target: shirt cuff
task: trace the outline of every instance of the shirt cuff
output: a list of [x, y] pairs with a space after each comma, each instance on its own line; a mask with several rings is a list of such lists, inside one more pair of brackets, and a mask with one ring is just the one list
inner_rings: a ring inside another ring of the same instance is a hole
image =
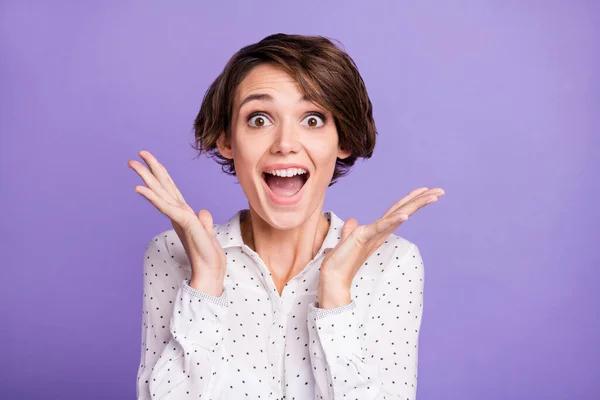
[[314, 338], [319, 337], [314, 343], [320, 343], [320, 346], [314, 346], [312, 350], [312, 355], [318, 358], [325, 359], [332, 363], [335, 360], [341, 357], [349, 359], [362, 356], [361, 343], [358, 332], [358, 323], [355, 309], [356, 305], [354, 301], [348, 304], [331, 309], [321, 309], [316, 307], [316, 303], [311, 303], [308, 308], [308, 317], [309, 335]]
[[173, 310], [170, 322], [170, 328], [173, 338], [179, 341], [187, 341], [208, 349], [211, 349], [220, 344], [224, 337], [225, 322], [228, 312], [228, 305], [225, 290], [219, 298], [199, 291], [193, 288], [188, 285], [189, 281], [185, 280], [181, 283], [176, 299], [175, 297]]
[[224, 307], [228, 307], [228, 302], [226, 298], [226, 293], [223, 289], [223, 293], [218, 297], [199, 291], [196, 289], [189, 286], [191, 279], [187, 279], [182, 282], [182, 289], [189, 294], [193, 296], [201, 299], [207, 302], [218, 305]]
[[351, 301], [349, 304], [343, 305], [335, 308], [329, 309], [323, 309], [318, 307], [318, 302], [312, 303], [309, 305], [314, 311], [315, 315], [315, 319], [319, 319], [324, 318], [330, 315], [336, 315], [350, 310], [354, 310], [356, 306], [355, 302]]

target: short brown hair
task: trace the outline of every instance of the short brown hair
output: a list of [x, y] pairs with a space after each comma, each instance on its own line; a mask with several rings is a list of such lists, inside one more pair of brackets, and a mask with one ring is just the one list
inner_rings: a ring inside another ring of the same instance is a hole
[[330, 186], [349, 171], [358, 158], [371, 158], [374, 149], [376, 138], [376, 130], [371, 103], [363, 80], [353, 60], [348, 54], [329, 39], [322, 36], [291, 35], [279, 33], [266, 37], [257, 43], [246, 46], [233, 55], [221, 73], [210, 86], [205, 94], [198, 114], [194, 122], [195, 142], [192, 146], [200, 154], [207, 153], [221, 165], [224, 172], [235, 176], [235, 169], [233, 161], [222, 156], [217, 149], [217, 140], [223, 132], [226, 140], [230, 139], [233, 104], [238, 86], [249, 72], [259, 64], [270, 63], [281, 68], [295, 78], [307, 99], [323, 107], [332, 113], [338, 133], [340, 148], [350, 151], [350, 156], [344, 159], [338, 159]]

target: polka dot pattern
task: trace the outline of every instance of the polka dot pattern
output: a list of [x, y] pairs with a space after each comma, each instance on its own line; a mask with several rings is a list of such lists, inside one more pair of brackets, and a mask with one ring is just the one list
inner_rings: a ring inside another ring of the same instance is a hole
[[265, 264], [255, 252], [242, 242], [240, 227], [241, 210], [226, 223], [215, 225], [215, 233], [227, 256], [227, 268], [223, 294], [217, 298], [190, 288], [191, 268], [183, 247], [174, 230], [165, 231], [152, 238], [144, 254], [143, 304], [141, 346], [141, 359], [137, 376], [137, 399], [285, 399], [289, 400], [320, 399], [400, 399], [412, 400], [416, 398], [418, 359], [418, 341], [423, 305], [424, 267], [418, 246], [401, 237], [392, 235], [369, 257], [352, 282], [352, 303], [330, 310], [319, 309], [316, 297], [320, 266], [324, 255], [339, 243], [343, 221], [330, 211], [324, 213], [330, 223], [329, 231], [321, 248], [313, 260], [297, 275], [288, 282], [280, 295]]

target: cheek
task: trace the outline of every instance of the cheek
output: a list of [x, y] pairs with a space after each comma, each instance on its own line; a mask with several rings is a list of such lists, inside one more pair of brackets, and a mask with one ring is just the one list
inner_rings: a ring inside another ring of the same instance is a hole
[[307, 147], [314, 161], [318, 166], [323, 167], [327, 165], [334, 166], [336, 162], [338, 153], [338, 148], [337, 133], [333, 132], [334, 137], [329, 136], [310, 141]]
[[256, 141], [250, 142], [246, 142], [238, 138], [238, 139], [232, 142], [232, 153], [237, 175], [240, 180], [251, 178], [262, 156], [259, 145]]
[[237, 149], [239, 150], [233, 152], [233, 158], [236, 171], [238, 177], [244, 177], [250, 175], [252, 170], [252, 160], [250, 156], [246, 151]]
[[252, 148], [249, 144], [244, 141], [244, 135], [236, 132], [233, 136], [232, 145], [232, 152], [235, 162], [242, 164], [246, 163], [246, 160], [251, 159]]

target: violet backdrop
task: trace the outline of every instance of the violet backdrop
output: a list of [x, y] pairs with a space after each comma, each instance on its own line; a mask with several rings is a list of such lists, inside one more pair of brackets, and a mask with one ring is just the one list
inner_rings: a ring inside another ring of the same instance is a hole
[[142, 181], [126, 164], [141, 148], [151, 151], [165, 164], [192, 207], [212, 210], [216, 222], [222, 222], [246, 205], [241, 188], [210, 159], [194, 160], [191, 126], [205, 91], [235, 51], [274, 32], [317, 34], [339, 39], [356, 62], [370, 91], [379, 133], [375, 154], [329, 190], [325, 206], [343, 218], [356, 217], [362, 224], [372, 221], [401, 196], [420, 186], [443, 187], [447, 195], [412, 218], [395, 232], [420, 246], [426, 267], [424, 313], [420, 341], [418, 399], [600, 399], [600, 235], [598, 206], [600, 135], [600, 1], [461, 1], [451, 2], [368, 1], [361, 2], [200, 1], [0, 2], [0, 178], [2, 275], [0, 279], [0, 399], [133, 399], [141, 346], [142, 265], [144, 249], [153, 236], [170, 227], [169, 220], [133, 190]]

